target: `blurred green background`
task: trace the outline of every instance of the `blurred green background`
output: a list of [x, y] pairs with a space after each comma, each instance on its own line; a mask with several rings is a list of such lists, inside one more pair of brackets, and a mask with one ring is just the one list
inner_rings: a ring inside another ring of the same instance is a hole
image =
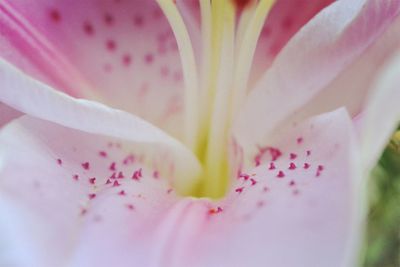
[[377, 165], [372, 172], [369, 187], [369, 199], [370, 203], [368, 217], [367, 233], [366, 242], [363, 255], [363, 267], [400, 267], [400, 132], [398, 130], [385, 150]]

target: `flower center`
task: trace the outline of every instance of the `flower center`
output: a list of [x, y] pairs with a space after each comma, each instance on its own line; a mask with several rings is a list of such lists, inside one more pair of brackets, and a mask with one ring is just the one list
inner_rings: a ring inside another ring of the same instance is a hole
[[202, 40], [201, 63], [196, 61], [190, 37], [184, 21], [180, 14], [176, 1], [170, 0], [157, 0], [160, 6], [170, 23], [178, 44], [183, 71], [185, 86], [184, 109], [184, 142], [197, 156], [203, 166], [203, 170], [201, 182], [191, 194], [195, 196], [217, 198], [221, 197], [225, 194], [229, 180], [228, 147], [229, 134], [232, 122], [247, 93], [249, 76], [252, 62], [258, 39], [265, 20], [275, 0], [242, 1], [226, 0], [199, 0], [201, 16], [201, 28]]

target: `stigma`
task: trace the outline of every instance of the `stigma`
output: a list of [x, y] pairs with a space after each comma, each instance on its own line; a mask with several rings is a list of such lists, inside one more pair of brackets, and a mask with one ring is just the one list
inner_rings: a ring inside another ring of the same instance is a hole
[[178, 45], [183, 70], [184, 86], [184, 142], [193, 152], [202, 164], [203, 170], [200, 184], [191, 192], [187, 192], [188, 195], [200, 197], [219, 198], [224, 196], [228, 186], [230, 177], [228, 151], [231, 125], [247, 94], [249, 77], [258, 39], [265, 21], [275, 0], [199, 0], [201, 19], [201, 51], [200, 62], [196, 62], [196, 59], [188, 30], [175, 0], [157, 0], [172, 28]]

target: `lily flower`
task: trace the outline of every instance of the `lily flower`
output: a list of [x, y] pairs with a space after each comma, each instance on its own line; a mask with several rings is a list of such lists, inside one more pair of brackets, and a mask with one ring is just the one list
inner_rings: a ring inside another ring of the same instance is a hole
[[365, 180], [400, 118], [398, 109], [400, 57], [395, 56], [400, 36], [400, 0], [348, 0], [344, 1], [268, 0], [251, 1], [115, 0], [60, 1], [38, 0], [33, 4], [23, 0], [0, 0], [0, 112], [0, 266], [46, 267], [124, 266], [255, 266], [322, 266], [327, 267], [352, 266], [356, 264], [362, 236], [365, 204]]

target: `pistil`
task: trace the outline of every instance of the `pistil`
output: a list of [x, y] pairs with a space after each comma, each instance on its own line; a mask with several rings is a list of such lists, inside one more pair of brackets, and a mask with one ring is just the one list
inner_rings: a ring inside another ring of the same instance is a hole
[[[228, 156], [228, 146], [229, 132], [233, 118], [239, 109], [246, 94], [251, 65], [258, 38], [262, 30], [263, 24], [274, 1], [273, 0], [243, 1], [246, 5], [237, 6], [237, 1], [229, 0], [200, 0], [202, 36], [202, 54], [200, 82], [197, 78], [197, 69], [193, 50], [187, 30], [175, 2], [171, 0], [157, 0], [172, 27], [179, 47], [185, 82], [185, 117], [185, 142], [197, 156], [203, 165], [203, 178], [194, 195], [204, 197], [218, 198], [224, 195], [229, 181]], [[241, 14], [237, 29], [236, 28], [236, 14]]]

